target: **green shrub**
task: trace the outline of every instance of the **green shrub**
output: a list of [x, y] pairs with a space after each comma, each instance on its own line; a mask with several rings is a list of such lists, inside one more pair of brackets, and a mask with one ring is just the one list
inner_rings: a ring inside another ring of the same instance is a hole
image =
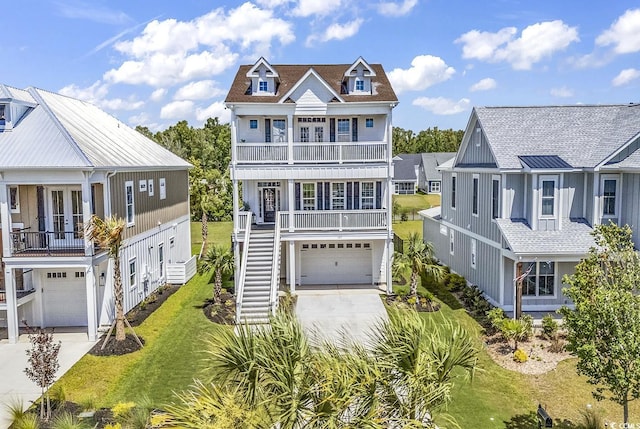
[[458, 274], [454, 273], [450, 273], [445, 280], [445, 286], [449, 291], [454, 292], [458, 292], [463, 290], [467, 287], [467, 283], [465, 278]]
[[408, 211], [405, 209], [404, 208], [401, 212], [401, 221], [408, 221], [409, 218]]
[[53, 421], [51, 428], [54, 429], [83, 429], [88, 427], [84, 423], [80, 422], [71, 414], [67, 412], [65, 412], [55, 417]]
[[553, 339], [557, 336], [558, 328], [558, 323], [549, 313], [542, 318], [542, 332], [544, 337], [549, 339]]
[[549, 348], [548, 348], [550, 352], [555, 353], [560, 353], [564, 352], [565, 348], [565, 343], [556, 336], [556, 337], [552, 339]]
[[502, 325], [506, 317], [504, 311], [500, 308], [496, 307], [486, 312], [487, 317], [491, 326], [497, 331], [501, 331]]
[[407, 299], [407, 304], [412, 305], [410, 306], [415, 306], [417, 302], [417, 298], [415, 297], [411, 297]]
[[515, 362], [522, 363], [526, 362], [528, 359], [526, 352], [521, 349], [517, 349], [514, 353], [513, 355], [513, 359]]
[[533, 318], [531, 315], [525, 314], [523, 315], [522, 315], [520, 320], [523, 325], [523, 336], [522, 341], [528, 341], [533, 335]]
[[435, 299], [435, 295], [430, 291], [428, 290], [424, 290], [420, 289], [422, 290], [418, 290], [417, 294], [419, 298], [424, 298], [428, 300], [432, 301]]
[[589, 408], [581, 412], [583, 422], [581, 428], [588, 429], [602, 429], [606, 427], [602, 417], [593, 408]]
[[20, 419], [13, 422], [12, 429], [40, 429], [40, 424], [39, 415], [32, 413], [25, 413]]
[[520, 319], [515, 320], [513, 319], [505, 319], [501, 326], [501, 332], [505, 340], [514, 342], [514, 349], [518, 349], [518, 343], [522, 341], [526, 341], [528, 338], [528, 331], [527, 323]]

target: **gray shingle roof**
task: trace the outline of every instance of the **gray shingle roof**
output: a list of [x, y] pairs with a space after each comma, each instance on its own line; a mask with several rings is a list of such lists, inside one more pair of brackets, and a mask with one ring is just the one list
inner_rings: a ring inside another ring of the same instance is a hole
[[496, 219], [497, 224], [510, 249], [517, 254], [572, 255], [583, 255], [595, 244], [591, 234], [593, 230], [584, 219], [564, 219], [560, 230], [554, 231], [533, 231], [524, 219]]
[[421, 160], [425, 175], [425, 179], [428, 181], [433, 180], [441, 180], [441, 172], [437, 171], [437, 167], [450, 160], [454, 158], [456, 154], [455, 152], [432, 152], [430, 153], [422, 153], [421, 156], [422, 160]]
[[[27, 93], [36, 106], [29, 109], [21, 121], [10, 132], [0, 132], [0, 167], [5, 168], [133, 168], [137, 169], [152, 168], [189, 168], [190, 164], [90, 103], [31, 87]], [[12, 91], [13, 95], [25, 96], [25, 91], [19, 90], [23, 92]]]
[[522, 168], [518, 156], [535, 155], [557, 155], [574, 167], [579, 168], [596, 166], [617, 149], [624, 145], [640, 132], [640, 105], [585, 105], [563, 106], [517, 107], [479, 107], [474, 109], [488, 142], [495, 156], [498, 168]]
[[412, 160], [407, 160], [402, 159], [393, 161], [394, 168], [394, 172], [393, 181], [414, 181], [417, 179], [415, 171], [415, 165]]

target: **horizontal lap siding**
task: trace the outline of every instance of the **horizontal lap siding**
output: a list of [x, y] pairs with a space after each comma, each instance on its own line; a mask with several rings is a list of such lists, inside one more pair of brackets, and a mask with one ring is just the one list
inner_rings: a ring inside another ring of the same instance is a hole
[[[126, 229], [125, 238], [131, 237], [158, 226], [158, 223], [171, 222], [176, 219], [189, 214], [188, 170], [183, 170], [173, 171], [125, 172], [117, 174], [110, 179], [111, 195], [111, 210], [113, 214], [126, 219], [125, 182], [132, 181], [134, 186], [135, 225]], [[153, 180], [154, 196], [149, 196], [148, 189], [144, 192], [139, 192], [139, 180], [147, 180], [147, 188], [149, 179]], [[166, 199], [160, 200], [159, 178], [164, 178], [166, 183]]]

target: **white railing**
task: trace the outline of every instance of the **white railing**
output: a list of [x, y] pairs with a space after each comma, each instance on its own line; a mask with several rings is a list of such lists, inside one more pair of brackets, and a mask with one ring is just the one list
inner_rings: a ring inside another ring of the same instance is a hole
[[290, 232], [298, 230], [338, 230], [387, 229], [387, 210], [348, 210], [346, 211], [294, 211], [292, 220], [288, 213], [281, 213], [279, 218], [280, 220], [280, 227]]
[[[271, 315], [275, 315], [278, 305], [279, 276], [280, 258], [280, 226], [276, 223], [274, 234], [273, 255], [272, 264], [271, 279], [270, 302]], [[276, 214], [276, 218], [280, 218], [278, 211]]]
[[311, 163], [378, 162], [385, 162], [387, 158], [387, 144], [383, 142], [360, 142], [292, 143], [292, 152], [289, 156], [289, 143], [236, 143], [237, 163]]
[[[249, 248], [249, 240], [251, 229], [251, 223], [247, 221], [244, 235], [244, 239], [242, 257], [240, 266], [239, 279], [237, 286], [236, 295], [236, 323], [240, 323], [241, 319], [241, 306], [243, 294], [244, 285], [246, 273], [246, 268], [248, 256]], [[248, 218], [250, 218], [252, 212], [248, 212]]]
[[239, 212], [238, 213], [238, 231], [243, 231], [245, 228], [248, 222], [251, 223], [249, 220], [251, 219], [251, 212], [247, 211], [241, 211]]

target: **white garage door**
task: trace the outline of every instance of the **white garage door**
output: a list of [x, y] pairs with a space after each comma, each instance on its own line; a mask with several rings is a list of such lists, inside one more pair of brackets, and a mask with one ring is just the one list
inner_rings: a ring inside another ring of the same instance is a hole
[[58, 271], [54, 272], [47, 271], [44, 275], [44, 281], [43, 306], [45, 325], [50, 327], [61, 326], [87, 326], [87, 306], [85, 281], [84, 277], [76, 277], [76, 271], [62, 272]]
[[346, 243], [339, 249], [336, 244], [330, 249], [327, 244], [323, 249], [321, 244], [303, 244], [301, 251], [301, 285], [328, 284], [372, 284], [372, 258], [371, 249], [367, 243], [366, 247], [361, 243], [357, 245], [350, 242], [350, 248], [346, 248]]

